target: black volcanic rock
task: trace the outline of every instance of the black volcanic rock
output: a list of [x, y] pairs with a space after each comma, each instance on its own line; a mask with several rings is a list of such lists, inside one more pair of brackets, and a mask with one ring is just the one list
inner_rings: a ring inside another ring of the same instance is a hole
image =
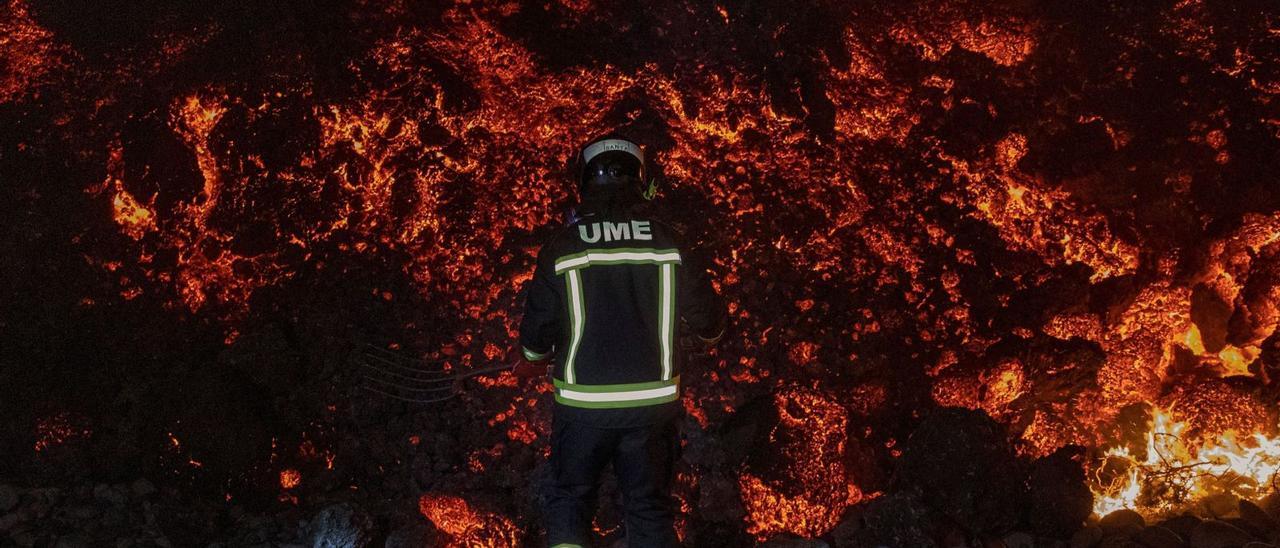
[[1030, 499], [1028, 519], [1033, 531], [1040, 536], [1060, 538], [1067, 538], [1084, 523], [1092, 511], [1093, 495], [1085, 482], [1085, 473], [1079, 461], [1083, 448], [1068, 446], [1034, 462], [1028, 480]]
[[1192, 530], [1189, 537], [1190, 544], [1197, 548], [1228, 548], [1237, 547], [1256, 540], [1248, 533], [1237, 527], [1225, 522], [1211, 519], [1203, 521]]
[[933, 548], [937, 546], [933, 538], [937, 524], [935, 517], [930, 509], [930, 503], [918, 489], [909, 489], [891, 493], [877, 499], [869, 504], [863, 517], [865, 527], [856, 533], [854, 546], [864, 547], [887, 546], [909, 546], [921, 548]]
[[931, 509], [953, 520], [972, 533], [997, 533], [1009, 530], [1018, 523], [1028, 500], [1025, 484], [1025, 465], [1016, 458], [1006, 440], [1003, 428], [984, 413], [961, 408], [944, 408], [931, 414], [924, 419], [904, 445], [895, 478], [895, 483], [920, 490], [922, 498]]
[[369, 516], [356, 507], [348, 503], [342, 503], [323, 508], [311, 521], [308, 528], [308, 544], [316, 548], [363, 548], [372, 542], [374, 524]]
[[1146, 526], [1145, 519], [1138, 513], [1130, 509], [1121, 509], [1107, 514], [1103, 516], [1099, 524], [1108, 535], [1132, 535], [1142, 530]]

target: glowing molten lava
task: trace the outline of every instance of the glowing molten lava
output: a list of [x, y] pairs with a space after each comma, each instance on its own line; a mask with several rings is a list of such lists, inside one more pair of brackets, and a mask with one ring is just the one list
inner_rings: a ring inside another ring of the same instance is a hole
[[[325, 428], [333, 441], [355, 434], [334, 409], [377, 420], [408, 454], [359, 449], [328, 441], [282, 463], [264, 443], [218, 457], [238, 431], [163, 436], [174, 424], [210, 413], [178, 405], [149, 427], [166, 468], [228, 481], [259, 461], [257, 488], [302, 493], [294, 464], [318, 487], [327, 471], [375, 458], [378, 472], [407, 467], [443, 493], [421, 496], [421, 513], [460, 544], [516, 546], [538, 517], [487, 501], [513, 489], [504, 472], [532, 470], [546, 455], [550, 393], [506, 375], [468, 379], [450, 404], [416, 408], [360, 390], [358, 367], [343, 359], [352, 347], [394, 340], [449, 372], [495, 362], [511, 344], [539, 244], [558, 228], [575, 196], [563, 162], [591, 135], [617, 129], [643, 140], [663, 175], [655, 208], [701, 251], [731, 314], [730, 329], [713, 354], [694, 360], [682, 381], [693, 455], [754, 403], [777, 410], [768, 437], [722, 486], [695, 478], [711, 465], [691, 462], [690, 480], [716, 497], [692, 498], [682, 516], [690, 537], [727, 528], [755, 537], [828, 534], [849, 505], [867, 500], [854, 477], [891, 459], [929, 406], [960, 406], [984, 412], [1009, 430], [1024, 456], [1044, 457], [1073, 444], [1111, 453], [1099, 468], [1099, 512], [1126, 506], [1158, 512], [1217, 491], [1256, 495], [1269, 478], [1280, 366], [1280, 212], [1275, 18], [1190, 0], [1133, 8], [1130, 3], [978, 2], [732, 3], [484, 2], [226, 3], [152, 3], [112, 20], [98, 2], [0, 0], [0, 176], [7, 190], [0, 233], [0, 332], [0, 379], [24, 397], [0, 394], [0, 403], [78, 402], [93, 421], [55, 407], [18, 406], [36, 456], [48, 460], [98, 433], [117, 432], [117, 409], [145, 409], [195, 372], [218, 372], [206, 394], [262, 394], [299, 404], [283, 424], [248, 411], [235, 420], [269, 440]], [[1117, 442], [1122, 411], [1149, 402], [1159, 408], [1145, 444]], [[845, 463], [849, 430], [875, 432], [864, 461]], [[371, 482], [378, 497], [417, 497], [411, 482]], [[746, 511], [703, 519], [701, 503], [728, 498]], [[592, 48], [579, 39], [603, 27], [617, 35], [610, 48]], [[432, 432], [391, 414], [431, 418]]]
[[849, 481], [843, 460], [846, 442], [847, 412], [834, 401], [819, 394], [794, 389], [775, 394], [774, 401], [778, 410], [778, 423], [769, 434], [770, 449], [761, 448], [760, 453], [775, 453], [786, 466], [766, 479], [758, 472], [745, 472], [739, 480], [743, 503], [748, 513], [748, 531], [761, 540], [780, 533], [789, 533], [805, 537], [816, 537], [825, 533], [835, 526], [847, 505], [856, 503], [862, 499], [862, 492]]
[[462, 498], [449, 495], [425, 494], [419, 498], [419, 511], [439, 529], [451, 536], [454, 542], [449, 545], [473, 548], [515, 548], [519, 546], [519, 531], [510, 520], [500, 515], [475, 510]]

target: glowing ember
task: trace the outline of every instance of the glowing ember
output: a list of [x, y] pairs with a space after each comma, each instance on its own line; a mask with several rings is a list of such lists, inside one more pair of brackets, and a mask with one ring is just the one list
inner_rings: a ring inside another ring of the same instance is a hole
[[302, 477], [300, 472], [295, 469], [286, 469], [281, 471], [279, 475], [281, 489], [292, 489], [296, 487], [301, 483]]
[[81, 425], [78, 420], [69, 413], [64, 412], [37, 420], [36, 427], [36, 441], [33, 449], [38, 453], [42, 453], [48, 450], [62, 445], [70, 441], [86, 438], [92, 433], [88, 428]]
[[130, 235], [136, 239], [141, 237], [147, 230], [154, 228], [154, 219], [152, 211], [141, 204], [131, 195], [126, 191], [117, 187], [117, 193], [113, 201], [113, 205], [116, 221], [122, 225]]
[[154, 206], [141, 203], [125, 188], [122, 180], [124, 166], [122, 157], [123, 149], [117, 142], [110, 151], [108, 162], [108, 176], [99, 187], [90, 189], [90, 193], [100, 193], [108, 190], [113, 193], [112, 203], [113, 217], [123, 232], [135, 240], [141, 239], [146, 233], [156, 229]]

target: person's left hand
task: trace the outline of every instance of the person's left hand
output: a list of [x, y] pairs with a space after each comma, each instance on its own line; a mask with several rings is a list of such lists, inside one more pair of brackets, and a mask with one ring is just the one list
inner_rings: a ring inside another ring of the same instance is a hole
[[706, 355], [710, 350], [714, 343], [709, 343], [692, 333], [684, 333], [678, 339], [678, 346], [683, 352], [694, 355]]

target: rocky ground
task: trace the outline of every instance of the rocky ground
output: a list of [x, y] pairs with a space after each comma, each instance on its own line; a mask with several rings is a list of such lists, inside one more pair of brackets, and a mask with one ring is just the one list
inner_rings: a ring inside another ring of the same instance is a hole
[[205, 545], [211, 548], [248, 547], [276, 548], [381, 546], [403, 548], [439, 545], [438, 534], [424, 519], [390, 531], [382, 531], [367, 513], [351, 503], [335, 503], [308, 514], [296, 510], [267, 515], [247, 513], [235, 506], [225, 513], [211, 512], [206, 508], [193, 508], [190, 501], [180, 500], [176, 492], [159, 489], [145, 478], [128, 483], [106, 484], [81, 484], [72, 489], [50, 488], [21, 488], [0, 484], [0, 546], [71, 548], [93, 547], [142, 548], [186, 546], [167, 535], [168, 521], [202, 512], [209, 519], [226, 520], [223, 536]]
[[[866, 465], [849, 465], [849, 477], [876, 487], [876, 493], [834, 515], [834, 527], [820, 529], [818, 538], [801, 538], [782, 533], [765, 533], [762, 545], [775, 547], [932, 548], [1261, 548], [1280, 545], [1280, 497], [1273, 494], [1252, 502], [1227, 495], [1209, 496], [1169, 516], [1147, 517], [1126, 509], [1101, 517], [1091, 514], [1094, 500], [1085, 480], [1085, 450], [1070, 446], [1035, 460], [1018, 454], [1007, 444], [1004, 430], [983, 412], [952, 408], [928, 414], [903, 444], [886, 477], [874, 481], [866, 477]], [[427, 474], [418, 481], [387, 479], [401, 491], [325, 487], [285, 490], [278, 499], [250, 510], [233, 500], [198, 496], [174, 482], [142, 478], [115, 482], [90, 481], [86, 475], [34, 486], [0, 482], [0, 547], [165, 547], [169, 546], [248, 547], [370, 547], [405, 548], [418, 546], [529, 545], [540, 541], [536, 500], [523, 501], [524, 512], [493, 511], [502, 495], [467, 500], [481, 529], [485, 518], [506, 524], [507, 538], [485, 530], [451, 530], [449, 514], [423, 513], [416, 497], [428, 493], [453, 493], [480, 477], [443, 452], [449, 444], [437, 441], [420, 445], [423, 456], [408, 468]], [[741, 532], [753, 517], [751, 505], [744, 505], [737, 474], [748, 473], [776, 481], [768, 457], [789, 458], [791, 445], [745, 443], [755, 432], [790, 438], [802, 450], [813, 435], [790, 436], [774, 414], [761, 412], [755, 421], [731, 422], [713, 436], [688, 428], [680, 469], [696, 473], [697, 481], [678, 485], [676, 494], [692, 508], [685, 530], [689, 546], [750, 546], [754, 540]], [[606, 474], [598, 523], [608, 532], [601, 545], [623, 547], [616, 488]], [[515, 474], [516, 468], [534, 470], [509, 480], [510, 489], [530, 498], [545, 469], [533, 463], [488, 470], [484, 474]], [[821, 491], [806, 483], [799, 491], [810, 496]], [[808, 482], [803, 473], [793, 481]], [[804, 471], [793, 466], [776, 470]]]
[[[20, 488], [0, 483], [0, 546], [71, 548], [106, 546], [119, 548], [184, 546], [165, 533], [179, 519], [198, 515], [222, 521], [224, 534], [204, 546], [215, 548], [385, 547], [398, 548], [452, 545], [457, 542], [417, 515], [403, 516], [400, 521], [376, 518], [354, 502], [336, 502], [309, 512], [297, 509], [265, 514], [250, 514], [235, 506], [226, 512], [184, 501], [177, 491], [159, 488], [146, 478], [126, 483], [84, 483], [71, 488]], [[776, 548], [929, 548], [1263, 548], [1280, 546], [1280, 497], [1272, 495], [1256, 502], [1225, 496], [1210, 497], [1179, 515], [1150, 520], [1131, 510], [1121, 510], [1100, 518], [1091, 515], [1084, 526], [1067, 535], [1047, 536], [1025, 521], [1009, 532], [976, 534], [944, 515], [925, 496], [947, 498], [947, 493], [929, 493], [913, 486], [848, 509], [837, 527], [816, 540], [780, 535], [760, 545]], [[625, 543], [618, 538], [608, 544], [620, 548]]]
[[1280, 546], [1280, 500], [1273, 496], [1263, 499], [1260, 504], [1228, 496], [1207, 498], [1196, 511], [1163, 519], [1148, 521], [1135, 512], [1128, 510], [1114, 512], [1078, 531], [1070, 541], [1071, 548], [1107, 547], [1162, 548], [1262, 548]]

